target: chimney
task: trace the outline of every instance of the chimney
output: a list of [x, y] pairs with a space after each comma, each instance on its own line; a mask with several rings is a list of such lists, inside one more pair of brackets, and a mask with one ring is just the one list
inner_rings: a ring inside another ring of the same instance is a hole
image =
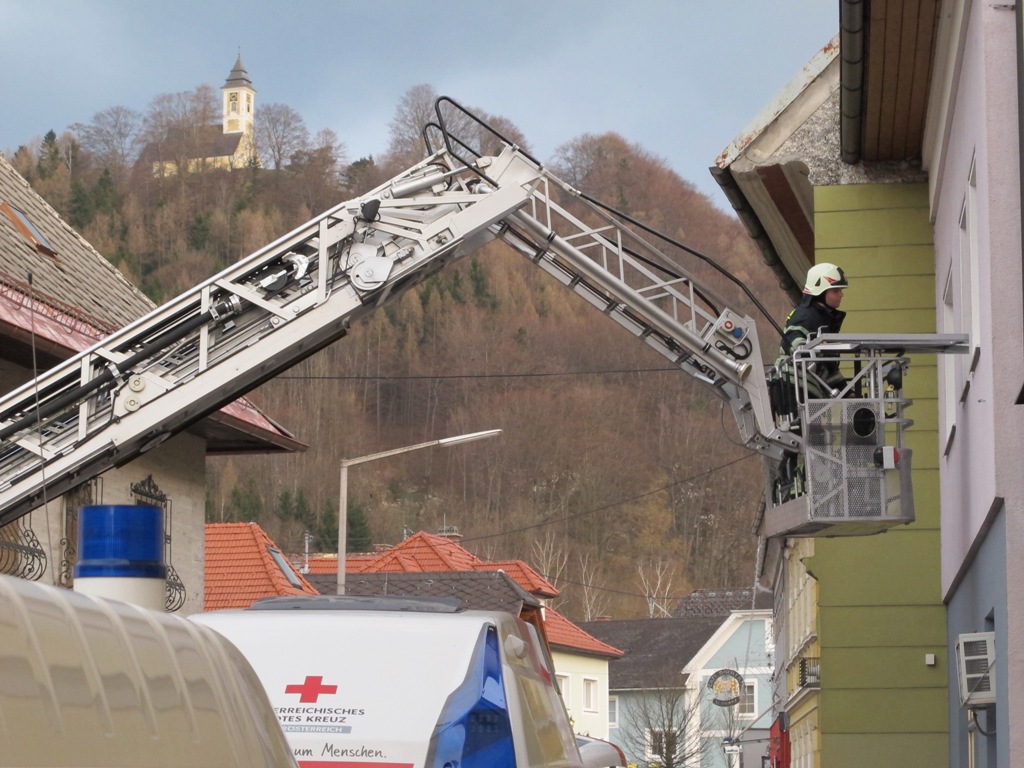
[[438, 529], [437, 534], [438, 536], [452, 540], [457, 542], [463, 538], [459, 532], [457, 526], [451, 525], [444, 525]]

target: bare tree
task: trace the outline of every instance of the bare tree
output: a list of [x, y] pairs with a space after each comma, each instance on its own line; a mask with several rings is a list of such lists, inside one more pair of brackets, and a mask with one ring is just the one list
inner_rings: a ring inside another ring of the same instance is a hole
[[409, 89], [401, 99], [390, 124], [390, 137], [388, 153], [411, 164], [423, 156], [424, 148], [422, 133], [424, 126], [429, 122], [435, 120], [434, 104], [437, 97], [436, 89], [426, 84], [419, 84]]
[[209, 135], [209, 129], [220, 116], [219, 102], [215, 91], [210, 85], [201, 85], [191, 92], [183, 92], [159, 95], [152, 101], [144, 121], [144, 135], [155, 153], [155, 161], [172, 163], [179, 171], [190, 169], [189, 161], [204, 157], [203, 146]]
[[99, 165], [109, 170], [116, 179], [120, 180], [125, 170], [137, 159], [141, 144], [143, 121], [141, 113], [123, 106], [115, 106], [97, 113], [92, 117], [92, 122], [85, 124], [78, 123], [71, 126], [71, 130], [76, 134], [82, 147], [94, 156]]
[[675, 568], [674, 564], [667, 558], [659, 556], [642, 562], [637, 565], [638, 576], [647, 604], [649, 618], [672, 616], [669, 604], [672, 592], [672, 585]]
[[325, 128], [317, 133], [307, 149], [300, 150], [293, 155], [289, 168], [298, 182], [295, 188], [309, 212], [319, 212], [339, 201], [346, 148], [335, 132]]
[[272, 103], [261, 106], [255, 116], [255, 137], [257, 150], [262, 159], [270, 161], [274, 170], [279, 170], [285, 166], [295, 153], [309, 148], [310, 134], [301, 115], [291, 107], [283, 104]]
[[[530, 151], [525, 137], [521, 130], [509, 119], [501, 116], [493, 117], [483, 115], [486, 122], [506, 140], [528, 152]], [[500, 151], [499, 139], [488, 131], [481, 130], [479, 151], [483, 154], [495, 154]]]
[[606, 593], [596, 584], [600, 581], [604, 581], [604, 575], [601, 561], [594, 557], [590, 550], [579, 554], [579, 563], [583, 617], [585, 621], [591, 621], [608, 614], [608, 608], [609, 602]]
[[556, 148], [556, 155], [552, 168], [564, 179], [577, 188], [583, 188], [589, 185], [592, 175], [600, 168], [606, 157], [606, 150], [599, 137], [589, 134], [584, 134]]
[[[392, 159], [401, 161], [405, 165], [413, 164], [424, 156], [425, 150], [423, 131], [427, 124], [438, 122], [436, 103], [439, 95], [431, 85], [421, 84], [411, 87], [402, 98], [390, 125], [390, 140], [388, 152]], [[485, 136], [493, 142], [493, 137], [463, 111], [454, 107], [448, 101], [441, 104], [442, 119], [447, 130], [467, 143], [472, 150], [481, 151]], [[502, 127], [517, 137], [522, 135], [507, 121], [503, 121]], [[485, 121], [491, 120], [487, 114], [477, 109], [466, 106], [467, 110], [475, 113]]]
[[[728, 706], [711, 706], [705, 713], [705, 732], [714, 729], [714, 739], [709, 739], [708, 750], [719, 749], [724, 749], [726, 745], [734, 745], [741, 748], [741, 738], [748, 721], [741, 720], [738, 716], [738, 710], [736, 705]], [[727, 754], [726, 756], [726, 764], [731, 764]]]
[[[652, 677], [652, 682], [623, 704], [620, 713], [620, 735], [623, 744], [642, 767], [677, 768], [698, 762], [709, 751], [711, 744], [702, 734], [700, 724], [702, 701], [700, 696], [687, 696], [683, 677], [678, 669], [668, 669], [662, 674]], [[678, 685], [671, 685], [671, 680], [678, 680]]]
[[556, 535], [553, 531], [548, 531], [542, 540], [535, 540], [532, 544], [534, 560], [543, 576], [554, 585], [557, 586], [557, 581], [563, 580], [568, 560], [568, 552], [562, 542], [562, 537]]
[[332, 171], [336, 178], [340, 178], [343, 165], [347, 162], [347, 147], [340, 139], [336, 132], [330, 129], [320, 129], [313, 137], [311, 144], [314, 151], [326, 151], [333, 160]]

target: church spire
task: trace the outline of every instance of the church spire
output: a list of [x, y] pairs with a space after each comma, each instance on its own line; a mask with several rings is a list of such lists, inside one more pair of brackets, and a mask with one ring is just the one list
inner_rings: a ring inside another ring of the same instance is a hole
[[252, 131], [254, 111], [254, 99], [256, 91], [252, 86], [252, 82], [242, 61], [240, 49], [235, 64], [222, 88], [223, 134], [248, 133]]
[[245, 87], [251, 88], [252, 84], [241, 58], [240, 51], [239, 52], [236, 61], [225, 83], [224, 88]]

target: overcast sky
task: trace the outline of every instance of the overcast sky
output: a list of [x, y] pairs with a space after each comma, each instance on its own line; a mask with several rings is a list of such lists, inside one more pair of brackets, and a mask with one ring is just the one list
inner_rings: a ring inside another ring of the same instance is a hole
[[384, 152], [397, 103], [412, 86], [425, 83], [458, 102], [510, 120], [522, 131], [535, 155], [546, 162], [559, 145], [584, 134], [618, 133], [659, 157], [724, 209], [728, 206], [707, 170], [717, 156], [838, 31], [837, 0], [373, 0], [171, 0], [0, 0], [0, 151], [10, 151], [53, 128], [57, 133], [110, 107], [121, 106], [144, 112], [157, 95], [194, 90], [200, 84], [223, 85], [240, 51], [260, 103], [282, 103], [299, 111], [311, 132], [332, 128], [347, 147], [349, 160]]

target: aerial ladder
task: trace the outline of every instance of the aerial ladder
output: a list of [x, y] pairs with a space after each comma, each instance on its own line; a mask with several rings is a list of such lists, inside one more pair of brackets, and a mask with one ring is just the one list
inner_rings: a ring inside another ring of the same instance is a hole
[[[370, 192], [332, 208], [0, 399], [0, 526], [114, 467], [123, 465], [345, 335], [354, 323], [448, 265], [499, 239], [715, 393], [731, 408], [743, 443], [762, 457], [765, 469], [765, 535], [863, 535], [912, 521], [905, 410], [901, 381], [911, 351], [956, 351], [963, 339], [934, 336], [819, 339], [794, 353], [792, 383], [768, 380], [753, 318], [732, 308], [647, 240], [658, 235], [572, 188], [527, 153], [453, 101], [442, 96], [436, 104], [437, 120], [423, 129], [429, 156]], [[814, 400], [801, 390], [819, 360], [838, 356], [856, 371], [846, 390], [827, 400]], [[469, 140], [447, 127], [453, 113], [474, 127]], [[479, 148], [485, 143], [499, 150], [485, 155]]]

